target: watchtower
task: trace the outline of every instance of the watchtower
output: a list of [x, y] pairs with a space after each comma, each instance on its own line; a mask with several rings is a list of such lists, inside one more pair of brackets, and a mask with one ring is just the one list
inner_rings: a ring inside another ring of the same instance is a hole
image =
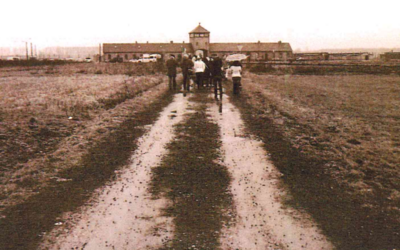
[[193, 47], [194, 53], [197, 55], [201, 55], [204, 57], [208, 56], [209, 51], [210, 37], [210, 32], [203, 27], [202, 27], [200, 23], [199, 24], [194, 30], [193, 30], [189, 33], [190, 41]]

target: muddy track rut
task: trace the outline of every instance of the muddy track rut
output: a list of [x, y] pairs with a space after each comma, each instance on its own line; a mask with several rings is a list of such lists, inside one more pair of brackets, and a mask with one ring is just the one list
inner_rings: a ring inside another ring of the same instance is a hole
[[215, 102], [207, 92], [199, 92], [185, 97], [180, 93], [175, 95], [174, 101], [165, 108], [156, 122], [140, 140], [139, 145], [131, 159], [131, 164], [118, 173], [118, 178], [110, 185], [97, 190], [94, 199], [77, 214], [65, 214], [55, 229], [46, 236], [40, 248], [45, 249], [334, 249], [331, 244], [310, 217], [305, 213], [283, 205], [283, 201], [288, 195], [280, 179], [281, 174], [268, 159], [268, 154], [263, 148], [261, 142], [244, 133], [244, 126], [239, 112], [230, 102], [226, 95], [222, 101]]

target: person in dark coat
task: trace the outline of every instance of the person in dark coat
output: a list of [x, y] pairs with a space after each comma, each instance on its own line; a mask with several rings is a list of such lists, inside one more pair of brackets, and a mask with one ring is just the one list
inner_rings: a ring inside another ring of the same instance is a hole
[[177, 68], [178, 64], [176, 60], [174, 55], [172, 55], [171, 54], [170, 59], [167, 60], [166, 64], [168, 72], [169, 82], [169, 89], [172, 90], [176, 90], [176, 80]]
[[214, 88], [215, 98], [216, 100], [218, 97], [218, 88], [220, 92], [220, 97], [222, 100], [222, 82], [223, 72], [222, 67], [223, 69], [223, 63], [221, 59], [217, 56], [213, 59], [212, 68], [211, 66], [212, 71], [212, 75]]
[[181, 64], [182, 71], [183, 77], [183, 85], [184, 91], [190, 91], [190, 74], [194, 65], [193, 61], [190, 59], [189, 59], [187, 55], [184, 55], [184, 58]]
[[[209, 87], [210, 71], [210, 64], [209, 60], [205, 57], [202, 59], [206, 66], [205, 70], [203, 74], [203, 82], [205, 82], [206, 83], [206, 87]], [[203, 83], [202, 85], [204, 85]]]
[[210, 72], [209, 83], [210, 86], [213, 86], [213, 71], [214, 59], [215, 58], [211, 57], [209, 59], [209, 68]]

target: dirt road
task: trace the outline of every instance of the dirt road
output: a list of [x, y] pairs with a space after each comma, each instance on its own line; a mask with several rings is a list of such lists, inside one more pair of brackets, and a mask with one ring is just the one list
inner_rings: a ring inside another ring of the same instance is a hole
[[[119, 177], [113, 184], [97, 191], [90, 203], [77, 214], [65, 214], [56, 225], [55, 229], [44, 238], [41, 249], [332, 249], [333, 247], [310, 217], [305, 213], [286, 206], [283, 201], [289, 196], [280, 180], [281, 174], [268, 159], [268, 153], [263, 148], [261, 143], [245, 133], [243, 122], [239, 112], [230, 102], [226, 95], [222, 101], [216, 102], [206, 93], [189, 94], [185, 97], [180, 93], [175, 95], [174, 101], [166, 107], [157, 121], [140, 140], [138, 149], [133, 153], [131, 165], [120, 172]], [[174, 150], [191, 148], [192, 129], [201, 117], [205, 125], [211, 131], [216, 127], [220, 134], [207, 134], [207, 129], [198, 133], [204, 133], [195, 142], [195, 148], [187, 154], [174, 154]], [[164, 172], [177, 178], [167, 177], [171, 181], [165, 185], [153, 184], [160, 176], [160, 165]], [[192, 185], [186, 173], [198, 173], [199, 185]], [[196, 171], [194, 161], [207, 166], [207, 173]], [[185, 227], [181, 225], [185, 218], [196, 218], [197, 222]], [[207, 144], [208, 139], [216, 141], [218, 155]], [[183, 165], [175, 165], [171, 159], [179, 159]], [[206, 174], [214, 178], [200, 179]], [[154, 192], [154, 185], [158, 188], [159, 192]], [[203, 216], [204, 223], [198, 218]], [[203, 186], [206, 193], [200, 191]], [[191, 162], [187, 167], [184, 162]], [[228, 185], [223, 184], [229, 179]]]

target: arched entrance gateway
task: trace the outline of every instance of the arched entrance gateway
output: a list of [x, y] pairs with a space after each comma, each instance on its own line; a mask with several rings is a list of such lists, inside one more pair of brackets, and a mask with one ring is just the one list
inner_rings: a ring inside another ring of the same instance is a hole
[[209, 56], [208, 55], [207, 51], [205, 50], [196, 50], [194, 54], [198, 57], [200, 56], [202, 58]]

